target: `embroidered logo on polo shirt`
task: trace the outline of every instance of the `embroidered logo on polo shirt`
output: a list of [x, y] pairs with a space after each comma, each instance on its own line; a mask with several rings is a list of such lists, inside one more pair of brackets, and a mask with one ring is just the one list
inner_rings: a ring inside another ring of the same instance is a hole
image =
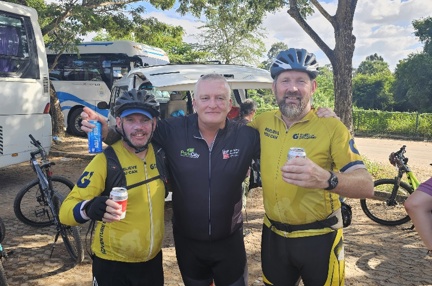
[[186, 151], [182, 150], [180, 152], [180, 156], [183, 157], [191, 158], [196, 159], [194, 158], [199, 158], [200, 154], [196, 153], [195, 154], [194, 148], [188, 148]]
[[238, 149], [233, 149], [229, 150], [222, 150], [222, 155], [223, 159], [228, 159], [234, 157], [238, 157], [239, 155], [240, 150]]

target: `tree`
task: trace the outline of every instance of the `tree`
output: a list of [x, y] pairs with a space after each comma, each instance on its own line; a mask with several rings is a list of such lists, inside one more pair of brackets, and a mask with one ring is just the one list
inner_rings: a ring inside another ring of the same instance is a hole
[[267, 59], [261, 63], [260, 67], [264, 69], [269, 70], [272, 63], [279, 53], [280, 52], [288, 49], [288, 45], [282, 42], [278, 42], [273, 44], [267, 54]]
[[375, 54], [368, 56], [365, 60], [361, 62], [355, 73], [353, 80], [353, 101], [355, 106], [366, 109], [391, 110], [393, 109], [393, 95], [391, 91], [391, 88], [394, 81], [394, 77], [389, 68], [388, 63], [386, 63], [382, 57], [375, 53]]
[[366, 109], [388, 110], [392, 110], [393, 106], [393, 95], [391, 91], [392, 84], [394, 80], [393, 76], [390, 72], [386, 73], [384, 72], [374, 74], [364, 74], [360, 73], [355, 76], [353, 80], [353, 101], [355, 106]]
[[[353, 34], [353, 18], [357, 3], [357, 0], [339, 0], [335, 15], [330, 15], [321, 5], [317, 0], [289, 0], [289, 8], [288, 13], [312, 39], [326, 55], [332, 64], [334, 77], [335, 105], [335, 111], [339, 116], [344, 124], [348, 127], [351, 132], [353, 131], [352, 114], [352, 60], [355, 47], [355, 37]], [[332, 50], [310, 26], [306, 21], [306, 17], [311, 11], [312, 7], [316, 8], [324, 18], [328, 20], [333, 27], [335, 36], [335, 46]]]
[[334, 85], [333, 72], [330, 65], [327, 65], [320, 68], [318, 77], [316, 78], [318, 87], [316, 91], [313, 96], [313, 103], [314, 107], [325, 107], [334, 108], [335, 103], [334, 100]]
[[412, 23], [415, 30], [415, 36], [419, 37], [419, 40], [424, 43], [424, 52], [430, 55], [432, 55], [432, 17], [426, 17], [428, 18], [418, 20], [414, 20]]
[[356, 71], [356, 74], [373, 75], [373, 74], [385, 72], [386, 73], [391, 73], [388, 63], [386, 63], [382, 57], [375, 53], [374, 55], [367, 56], [365, 61], [362, 61]]
[[432, 112], [432, 56], [426, 53], [422, 53], [418, 54], [411, 54], [407, 59], [400, 61], [395, 70], [395, 83], [393, 87], [394, 96], [396, 103], [396, 109], [400, 111]]
[[247, 6], [243, 5], [241, 1], [231, 1], [223, 5], [216, 8], [218, 9], [207, 8], [207, 19], [205, 24], [198, 29], [204, 30], [197, 36], [200, 40], [200, 50], [206, 52], [208, 56], [207, 60], [217, 60], [225, 64], [244, 64], [257, 65], [262, 54], [265, 50], [264, 42], [262, 40], [263, 36], [258, 25], [251, 25], [250, 20], [251, 15], [248, 10]]

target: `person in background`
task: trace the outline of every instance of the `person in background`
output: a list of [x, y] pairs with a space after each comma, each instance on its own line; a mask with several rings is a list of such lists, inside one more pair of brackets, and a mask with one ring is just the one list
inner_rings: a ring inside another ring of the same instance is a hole
[[[240, 124], [247, 124], [252, 121], [256, 113], [257, 107], [257, 103], [253, 100], [249, 98], [245, 99], [240, 105], [240, 107], [239, 116], [234, 120]], [[242, 184], [243, 194], [242, 201], [243, 205], [243, 209], [246, 209], [247, 200], [247, 196], [249, 191], [250, 181], [250, 175], [251, 169], [249, 169], [246, 177]], [[253, 160], [251, 164], [251, 165], [256, 164], [256, 160]], [[256, 170], [257, 173], [259, 173], [259, 170]]]
[[[339, 196], [355, 198], [373, 197], [373, 181], [364, 164], [349, 131], [338, 118], [319, 118], [311, 105], [312, 97], [317, 88], [318, 64], [314, 55], [303, 49], [291, 49], [279, 53], [270, 70], [273, 81], [272, 89], [280, 109], [261, 113], [248, 125], [258, 130], [261, 142], [261, 174], [265, 214], [263, 227], [261, 256], [264, 285], [296, 285], [301, 278], [305, 285], [343, 285], [345, 273], [341, 207]], [[301, 147], [307, 156], [287, 160], [287, 156], [291, 147]]]
[[419, 185], [419, 187], [408, 198], [405, 202], [404, 206], [412, 221], [421, 239], [428, 250], [427, 254], [432, 256], [432, 178], [429, 179]]
[[[97, 154], [86, 168], [73, 189], [62, 204], [60, 210], [60, 219], [63, 224], [75, 226], [91, 220], [97, 221], [91, 248], [94, 254], [92, 258], [93, 285], [103, 286], [118, 285], [163, 286], [164, 282], [161, 249], [164, 232], [164, 210], [165, 188], [164, 182], [158, 179], [128, 190], [128, 200], [125, 218], [121, 219], [122, 210], [120, 205], [103, 194], [106, 186], [107, 176], [107, 159], [104, 153]], [[122, 168], [116, 171], [124, 173], [127, 186], [159, 175], [158, 169], [151, 167], [156, 165], [155, 151], [153, 146], [150, 142], [156, 127], [157, 118], [159, 114], [159, 105], [154, 96], [142, 91], [131, 90], [126, 92], [117, 99], [115, 107], [116, 125], [118, 131], [123, 139], [112, 145]]]

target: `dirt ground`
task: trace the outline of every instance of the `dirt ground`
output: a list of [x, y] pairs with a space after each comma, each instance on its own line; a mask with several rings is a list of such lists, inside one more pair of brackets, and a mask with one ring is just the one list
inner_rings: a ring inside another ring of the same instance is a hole
[[[351, 198], [348, 202], [353, 206], [353, 222], [345, 231], [346, 285], [432, 285], [432, 258], [425, 255], [426, 251], [415, 231], [403, 229], [411, 226], [410, 223], [395, 227], [387, 227], [372, 222], [363, 214], [358, 201]], [[50, 258], [51, 247], [54, 237], [54, 231], [51, 227], [40, 229], [26, 226], [15, 217], [13, 210], [13, 203], [16, 193], [28, 182], [34, 178], [28, 162], [0, 170], [0, 192], [1, 200], [0, 215], [5, 221], [7, 233], [3, 244], [6, 249], [13, 252], [7, 260], [3, 262], [9, 285], [31, 286], [36, 285], [91, 285], [91, 262], [87, 255], [82, 264], [74, 266], [70, 261], [60, 240], [56, 246]], [[247, 210], [245, 214], [245, 228], [250, 233], [245, 236], [249, 270], [249, 285], [262, 285], [260, 266], [260, 237], [263, 213], [261, 190], [255, 188], [249, 196]], [[66, 177], [75, 182], [92, 156], [86, 152], [86, 139], [67, 137], [62, 143], [54, 146], [51, 151], [51, 160], [57, 163], [53, 168], [55, 174]], [[163, 247], [165, 279], [165, 285], [182, 285], [175, 257], [170, 220], [172, 209], [168, 203], [165, 214], [165, 238]], [[368, 157], [384, 161], [389, 152], [397, 150], [399, 143], [386, 140], [374, 141], [366, 141], [360, 139], [356, 142], [361, 151], [362, 143], [366, 146], [388, 144], [388, 148], [375, 154], [371, 150]], [[428, 178], [432, 167], [418, 166], [413, 159], [412, 168], [422, 180]], [[408, 145], [407, 155], [420, 148], [413, 144]], [[88, 227], [84, 225], [81, 232], [82, 240]], [[429, 151], [432, 143], [424, 143]]]

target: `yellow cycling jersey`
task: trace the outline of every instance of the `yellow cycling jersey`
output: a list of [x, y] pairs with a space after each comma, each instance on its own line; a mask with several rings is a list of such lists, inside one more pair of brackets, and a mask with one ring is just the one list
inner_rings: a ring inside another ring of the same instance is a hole
[[[324, 220], [336, 210], [340, 208], [339, 196], [332, 192], [321, 189], [312, 189], [299, 187], [285, 182], [282, 178], [281, 168], [286, 162], [289, 149], [293, 147], [300, 147], [304, 149], [307, 157], [323, 168], [329, 170], [336, 170], [340, 172], [348, 172], [360, 168], [365, 168], [360, 155], [349, 132], [340, 120], [333, 118], [318, 118], [313, 108], [303, 119], [288, 128], [282, 119], [280, 110], [266, 112], [256, 117], [249, 125], [257, 129], [260, 135], [261, 149], [261, 170], [264, 206], [266, 214], [271, 220], [287, 224], [298, 225]], [[287, 237], [299, 237], [323, 234], [332, 231], [330, 228], [299, 231], [288, 233], [271, 228], [275, 232]], [[266, 216], [264, 222], [269, 228], [271, 224]]]
[[[118, 222], [106, 223], [98, 221], [93, 235], [92, 250], [98, 257], [108, 260], [124, 262], [144, 262], [152, 259], [160, 252], [164, 233], [164, 209], [165, 189], [163, 181], [158, 179], [143, 185], [128, 190], [128, 199], [126, 217]], [[84, 202], [98, 196], [104, 191], [107, 172], [107, 163], [105, 155], [102, 153], [95, 156], [86, 168], [73, 189], [62, 204], [60, 211], [60, 221], [67, 225], [78, 225], [89, 220], [81, 210]], [[125, 174], [127, 186], [159, 175], [156, 165], [154, 150], [150, 143], [145, 162], [123, 146], [123, 141], [121, 140], [112, 145]]]

